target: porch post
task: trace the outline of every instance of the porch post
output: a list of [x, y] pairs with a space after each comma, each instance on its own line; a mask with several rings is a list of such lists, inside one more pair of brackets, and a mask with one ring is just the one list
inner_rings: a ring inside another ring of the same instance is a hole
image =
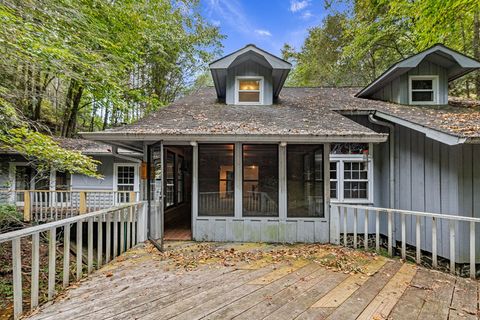
[[340, 214], [335, 209], [332, 213], [330, 206], [330, 144], [325, 142], [324, 147], [324, 205], [325, 217], [329, 223], [329, 235], [330, 243], [339, 244], [340, 240], [338, 236], [340, 233]]
[[242, 143], [237, 142], [234, 146], [235, 150], [234, 151], [234, 193], [234, 217], [241, 220], [243, 212], [243, 191], [242, 193], [243, 185], [242, 187], [243, 179], [242, 153]]
[[287, 175], [286, 177], [287, 171], [287, 143], [282, 141], [279, 145], [279, 175], [278, 173], [279, 179], [279, 217], [280, 221], [285, 221], [287, 218]]
[[196, 238], [196, 222], [198, 215], [198, 194], [199, 190], [198, 183], [198, 144], [195, 142], [191, 142], [192, 148], [192, 192], [192, 203], [191, 207], [192, 213], [192, 237], [194, 241]]

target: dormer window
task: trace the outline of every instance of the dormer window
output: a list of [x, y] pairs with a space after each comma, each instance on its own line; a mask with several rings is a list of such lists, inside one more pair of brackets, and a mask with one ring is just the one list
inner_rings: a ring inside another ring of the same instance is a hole
[[438, 104], [438, 76], [409, 76], [409, 100], [410, 104]]
[[236, 77], [235, 94], [235, 104], [263, 104], [263, 77], [245, 77]]

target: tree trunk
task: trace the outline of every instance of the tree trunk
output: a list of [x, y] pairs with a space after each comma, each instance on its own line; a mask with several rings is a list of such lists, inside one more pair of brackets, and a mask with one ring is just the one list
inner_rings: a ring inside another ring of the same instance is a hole
[[[475, 59], [480, 60], [480, 25], [479, 14], [480, 8], [476, 7], [478, 8], [474, 14], [473, 47], [473, 52]], [[477, 100], [480, 99], [480, 72], [476, 71], [475, 81], [476, 97]]]
[[67, 94], [66, 105], [66, 109], [64, 115], [64, 124], [62, 130], [62, 137], [72, 137], [74, 133], [76, 126], [77, 115], [80, 107], [80, 104], [83, 92], [83, 88], [76, 80], [72, 79], [70, 83], [69, 88]]

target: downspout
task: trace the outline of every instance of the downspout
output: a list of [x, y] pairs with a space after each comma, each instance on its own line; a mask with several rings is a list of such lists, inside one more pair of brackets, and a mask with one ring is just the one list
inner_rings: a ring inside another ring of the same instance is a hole
[[368, 119], [371, 123], [389, 128], [389, 164], [390, 162], [389, 169], [389, 191], [390, 189], [389, 202], [390, 208], [395, 208], [395, 173], [394, 169], [395, 163], [395, 133], [395, 126], [391, 123], [380, 120], [374, 117], [374, 113], [369, 113]]

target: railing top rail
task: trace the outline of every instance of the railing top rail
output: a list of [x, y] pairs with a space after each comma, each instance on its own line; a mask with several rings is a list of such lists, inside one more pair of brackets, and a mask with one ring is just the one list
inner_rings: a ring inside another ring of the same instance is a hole
[[61, 227], [70, 224], [82, 221], [109, 213], [115, 211], [146, 203], [143, 201], [139, 202], [134, 202], [96, 211], [64, 219], [43, 224], [14, 231], [3, 234], [0, 234], [0, 243], [10, 241], [16, 238], [28, 236], [39, 232], [43, 232], [53, 228]]
[[449, 214], [430, 213], [426, 212], [407, 210], [376, 207], [363, 205], [357, 205], [334, 203], [336, 204], [331, 204], [331, 207], [339, 207], [357, 209], [367, 210], [381, 212], [401, 213], [407, 215], [428, 217], [448, 220], [473, 222], [480, 223], [480, 218], [468, 217]]
[[85, 190], [81, 189], [61, 190], [42, 190], [34, 189], [28, 190], [20, 189], [0, 189], [0, 192], [53, 192], [51, 193], [58, 192], [78, 192], [99, 193], [128, 193], [133, 192], [137, 193], [140, 191], [128, 191], [108, 190]]

